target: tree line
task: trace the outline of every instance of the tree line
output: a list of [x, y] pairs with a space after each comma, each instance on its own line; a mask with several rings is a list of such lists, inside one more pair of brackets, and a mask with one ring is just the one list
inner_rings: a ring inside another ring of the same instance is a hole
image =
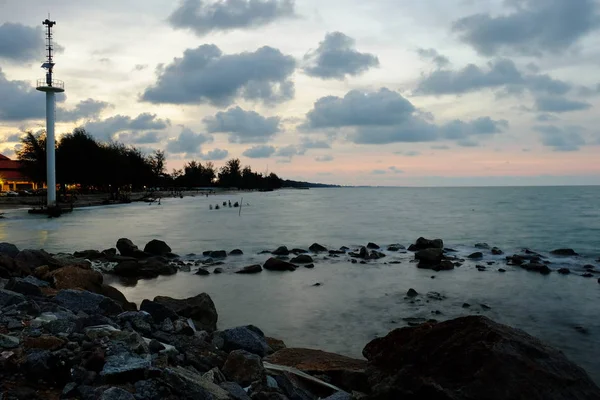
[[[104, 143], [98, 141], [82, 128], [76, 128], [73, 132], [62, 136], [56, 145], [56, 172], [57, 182], [64, 189], [69, 185], [79, 185], [82, 191], [101, 191], [105, 192], [130, 191], [137, 191], [149, 188], [176, 189], [187, 189], [203, 187], [234, 187], [242, 189], [274, 189], [282, 187], [283, 182], [275, 173], [263, 174], [255, 172], [248, 166], [242, 167], [240, 159], [230, 159], [219, 169], [211, 162], [202, 163], [194, 160], [185, 163], [182, 169], [173, 169], [171, 173], [167, 172], [165, 151], [157, 150], [149, 155], [145, 154], [138, 148], [117, 142]], [[37, 134], [28, 131], [21, 141], [21, 147], [17, 152], [17, 156], [22, 166], [23, 173], [35, 182], [41, 184], [46, 181], [46, 137], [43, 131]]]

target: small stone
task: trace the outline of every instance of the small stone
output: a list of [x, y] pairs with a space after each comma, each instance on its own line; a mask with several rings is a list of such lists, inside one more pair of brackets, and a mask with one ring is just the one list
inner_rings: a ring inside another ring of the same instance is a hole
[[554, 255], [567, 256], [578, 256], [578, 252], [577, 254], [573, 249], [567, 248], [563, 248], [561, 249], [556, 249], [551, 251], [550, 253]]
[[238, 274], [253, 274], [262, 272], [262, 269], [261, 265], [256, 264], [254, 265], [247, 266], [235, 272]]
[[238, 249], [233, 249], [235, 250], [230, 251], [229, 255], [238, 256], [238, 255], [242, 255], [244, 254], [242, 250]]
[[165, 349], [165, 346], [157, 340], [156, 339], [152, 339], [149, 343], [148, 346], [151, 353], [157, 353]]
[[316, 266], [315, 265], [311, 263], [312, 264], [307, 264], [303, 265], [305, 268], [312, 269]]
[[7, 349], [11, 349], [16, 348], [18, 347], [20, 343], [20, 339], [17, 337], [0, 334], [0, 348]]
[[462, 308], [469, 308], [472, 306], [468, 303], [463, 303], [462, 306]]
[[212, 272], [215, 274], [222, 274], [224, 272], [223, 268], [219, 267], [218, 268], [214, 268], [216, 269]]
[[312, 286], [314, 287], [318, 287], [322, 285], [323, 284], [316, 282], [318, 283], [313, 284]]
[[558, 271], [559, 274], [566, 275], [571, 273], [569, 272], [571, 272], [569, 268], [560, 268]]
[[503, 273], [506, 272], [506, 270], [502, 268], [498, 269], [498, 273], [499, 272]]
[[591, 273], [586, 273], [582, 275], [583, 277], [588, 278], [592, 278], [594, 275]]
[[470, 259], [478, 259], [483, 258], [483, 253], [481, 252], [474, 252], [467, 257]]
[[199, 268], [196, 272], [195, 275], [199, 275], [203, 276], [210, 275], [210, 272], [207, 270], [203, 268]]
[[418, 296], [418, 292], [412, 288], [410, 288], [407, 293], [407, 296], [410, 297], [414, 297]]
[[101, 396], [99, 400], [135, 400], [135, 398], [132, 394], [128, 392], [123, 389], [115, 387], [113, 387], [104, 391]]
[[380, 249], [380, 246], [372, 242], [370, 242], [367, 244], [367, 248], [370, 249], [376, 249], [374, 250]]
[[305, 254], [301, 254], [296, 257], [290, 260], [291, 263], [304, 264], [312, 263], [314, 261], [312, 257], [309, 255]]
[[314, 253], [322, 252], [326, 252], [327, 250], [327, 248], [317, 243], [313, 243], [309, 248], [310, 251]]
[[489, 310], [492, 308], [484, 304], [480, 304], [481, 308], [485, 310]]

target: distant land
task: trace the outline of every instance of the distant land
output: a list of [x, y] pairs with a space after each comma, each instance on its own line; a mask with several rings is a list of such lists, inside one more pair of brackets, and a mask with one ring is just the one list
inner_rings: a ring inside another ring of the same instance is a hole
[[317, 183], [289, 180], [284, 180], [282, 183], [282, 187], [285, 188], [337, 188], [342, 187], [341, 185], [337, 185]]

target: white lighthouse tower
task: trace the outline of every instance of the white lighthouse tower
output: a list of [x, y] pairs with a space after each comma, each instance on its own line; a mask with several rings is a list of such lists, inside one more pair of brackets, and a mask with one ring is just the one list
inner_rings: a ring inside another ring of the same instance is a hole
[[37, 81], [36, 89], [46, 93], [46, 152], [47, 182], [47, 206], [49, 210], [57, 207], [56, 194], [56, 179], [55, 156], [55, 93], [59, 93], [64, 92], [64, 82], [62, 81], [53, 79], [53, 69], [54, 65], [53, 58], [52, 28], [57, 22], [47, 19], [41, 23], [46, 26], [47, 30], [46, 38], [47, 60], [42, 66], [46, 71], [46, 78]]

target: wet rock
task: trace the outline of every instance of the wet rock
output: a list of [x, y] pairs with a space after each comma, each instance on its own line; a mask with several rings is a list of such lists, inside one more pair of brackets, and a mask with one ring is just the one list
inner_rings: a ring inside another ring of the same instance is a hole
[[265, 362], [292, 367], [313, 375], [317, 375], [326, 376], [330, 383], [349, 391], [354, 390], [366, 392], [369, 388], [366, 379], [365, 370], [367, 366], [366, 361], [351, 358], [333, 353], [329, 353], [318, 350], [298, 348], [288, 348], [279, 351], [265, 358]]
[[430, 248], [422, 250], [415, 252], [415, 259], [419, 261], [419, 267], [421, 268], [429, 266], [433, 266], [438, 265], [441, 263], [443, 255], [443, 249], [439, 248]]
[[[453, 270], [455, 266], [455, 265], [452, 261], [448, 260], [442, 260], [439, 264], [430, 268], [436, 271]], [[419, 265], [419, 268], [421, 268], [421, 265]]]
[[110, 299], [111, 299], [117, 303], [122, 306], [125, 311], [137, 311], [137, 304], [128, 301], [124, 294], [114, 287], [104, 284], [100, 288], [99, 295], [100, 294]]
[[99, 400], [135, 400], [135, 397], [131, 393], [126, 391], [123, 389], [117, 387], [113, 387], [104, 391], [101, 396]]
[[242, 255], [244, 254], [242, 250], [238, 249], [233, 249], [235, 250], [230, 251], [229, 255], [236, 256]]
[[97, 250], [85, 250], [81, 251], [73, 252], [73, 256], [77, 258], [85, 259], [90, 260], [97, 260], [102, 259], [106, 257], [106, 255]]
[[261, 359], [258, 355], [242, 350], [235, 350], [230, 353], [223, 368], [223, 372], [227, 378], [243, 386], [247, 386], [256, 381], [262, 381], [266, 379], [266, 373]]
[[476, 243], [474, 246], [475, 248], [480, 249], [490, 249], [490, 248], [489, 244], [485, 243]]
[[165, 382], [171, 389], [177, 398], [207, 400], [229, 400], [228, 392], [219, 386], [205, 379], [199, 374], [193, 371], [180, 367], [169, 367], [164, 370], [161, 376], [161, 381]]
[[101, 295], [86, 291], [70, 290], [62, 290], [55, 296], [54, 300], [62, 306], [76, 313], [82, 311], [89, 314], [116, 315], [123, 312], [123, 308], [113, 300]]
[[550, 268], [546, 265], [544, 264], [534, 263], [530, 263], [528, 264], [524, 264], [520, 266], [522, 268], [528, 271], [537, 272], [542, 274], [545, 275], [549, 274], [551, 272]]
[[215, 259], [222, 258], [226, 258], [227, 256], [227, 252], [224, 250], [219, 250], [215, 251], [211, 251], [209, 255], [209, 257]]
[[574, 249], [566, 248], [562, 248], [560, 249], [556, 249], [551, 251], [550, 253], [554, 255], [565, 256], [576, 256], [580, 255], [573, 250]]
[[592, 278], [594, 275], [591, 273], [586, 273], [581, 276], [587, 278]]
[[490, 310], [491, 308], [491, 307], [485, 304], [480, 304], [480, 307], [484, 310]]
[[129, 260], [123, 261], [116, 265], [112, 272], [113, 274], [124, 277], [141, 278], [151, 279], [163, 275], [172, 275], [177, 273], [177, 267], [169, 263], [161, 257], [153, 257], [145, 260], [135, 260], [137, 261]]
[[182, 317], [191, 318], [198, 330], [203, 330], [209, 332], [215, 332], [218, 318], [217, 311], [213, 301], [208, 294], [202, 293], [196, 296], [184, 299], [176, 299], [164, 296], [158, 296], [154, 298], [154, 302], [168, 307]]
[[312, 264], [304, 264], [303, 266], [306, 268], [311, 269], [315, 268], [315, 265], [311, 263]]
[[166, 348], [165, 347], [165, 346], [157, 340], [156, 339], [152, 339], [148, 344], [149, 351], [152, 353], [158, 353]]
[[577, 399], [600, 398], [600, 391], [583, 370], [569, 361], [561, 352], [546, 345], [522, 331], [499, 324], [481, 316], [470, 316], [430, 325], [394, 330], [384, 337], [370, 342], [362, 352], [371, 366], [369, 380], [373, 386], [372, 398], [380, 399], [421, 398], [445, 400], [478, 399], [498, 400], [515, 398], [530, 399]]
[[136, 255], [137, 251], [139, 251], [139, 249], [130, 239], [124, 238], [119, 238], [116, 244], [116, 247], [121, 255], [123, 256], [127, 256], [132, 257]]
[[168, 256], [172, 251], [170, 247], [166, 242], [159, 240], [154, 239], [147, 243], [144, 248], [144, 252], [156, 256]]
[[405, 247], [399, 244], [394, 244], [389, 246], [388, 245], [387, 251], [395, 252], [406, 249], [405, 248]]
[[352, 400], [355, 398], [350, 394], [346, 392], [340, 391], [339, 391], [323, 399], [324, 400]]
[[257, 355], [263, 357], [270, 352], [270, 348], [262, 331], [254, 326], [250, 325], [223, 330], [225, 331], [220, 332], [220, 336], [223, 341], [223, 351], [230, 352], [236, 350], [243, 350]]
[[204, 268], [199, 268], [195, 273], [195, 275], [201, 275], [203, 276], [210, 275], [210, 272]]
[[270, 349], [271, 349], [275, 352], [285, 348], [287, 348], [286, 344], [281, 340], [275, 338], [269, 337], [265, 337], [266, 342]]
[[486, 271], [486, 267], [481, 265], [476, 265], [476, 267], [479, 272], [483, 272]]
[[314, 261], [312, 257], [310, 255], [304, 254], [302, 254], [295, 257], [290, 260], [291, 263], [306, 264], [311, 263]]
[[258, 273], [262, 272], [262, 268], [261, 266], [257, 264], [258, 265], [253, 265], [247, 266], [235, 272], [238, 274], [251, 274]]
[[270, 258], [264, 263], [263, 268], [267, 270], [274, 271], [294, 271], [297, 267], [294, 265], [288, 262], [275, 258]]
[[411, 288], [410, 288], [407, 293], [407, 296], [410, 297], [414, 297], [418, 296], [418, 292], [415, 290]]
[[479, 259], [483, 258], [483, 253], [481, 252], [474, 252], [467, 257], [470, 259]]
[[366, 249], [376, 250], [380, 249], [380, 246], [372, 242], [369, 242], [366, 247], [368, 248]]
[[140, 356], [126, 353], [122, 353], [106, 357], [106, 363], [99, 375], [108, 383], [122, 383], [130, 381], [136, 381], [144, 378], [144, 372], [151, 367], [150, 356]]
[[468, 303], [463, 303], [462, 308], [469, 308], [472, 306]]
[[327, 248], [317, 243], [313, 243], [309, 248], [310, 251], [314, 253], [325, 252], [327, 251]]
[[19, 250], [16, 245], [9, 243], [3, 242], [1, 243], [0, 244], [0, 254], [3, 254], [9, 257], [14, 259], [17, 255], [19, 252]]
[[217, 267], [219, 268], [214, 268], [216, 269], [212, 272], [215, 274], [222, 274], [224, 272], [223, 268]]
[[290, 251], [293, 254], [298, 255], [302, 254], [306, 254], [309, 252], [306, 250], [298, 248], [295, 248]]
[[493, 247], [491, 250], [491, 253], [494, 255], [502, 255], [503, 253], [503, 251], [497, 247]]
[[585, 335], [589, 334], [589, 330], [587, 328], [580, 326], [575, 326], [574, 328], [578, 333], [585, 334]]
[[352, 259], [351, 262], [353, 264], [355, 264], [359, 262], [355, 259]]
[[440, 239], [435, 239], [431, 240], [421, 237], [420, 236], [415, 243], [410, 245], [408, 249], [408, 250], [412, 251], [425, 250], [423, 249], [436, 248], [443, 249], [443, 241]]
[[507, 271], [506, 270], [502, 268], [499, 268], [498, 271], [499, 272], [503, 273]]
[[560, 268], [558, 271], [559, 274], [566, 275], [571, 273], [569, 272], [571, 272], [569, 268]]
[[274, 255], [282, 256], [286, 256], [290, 254], [290, 253], [287, 247], [285, 246], [281, 246], [271, 253]]

